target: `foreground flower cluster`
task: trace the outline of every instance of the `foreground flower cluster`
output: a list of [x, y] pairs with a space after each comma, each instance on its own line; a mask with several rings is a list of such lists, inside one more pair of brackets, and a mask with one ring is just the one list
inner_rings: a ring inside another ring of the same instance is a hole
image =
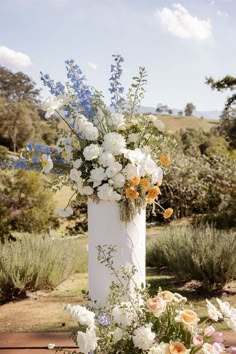
[[130, 301], [121, 301], [115, 304], [108, 303], [106, 309], [98, 309], [94, 311], [89, 310], [82, 306], [78, 305], [72, 306], [67, 304], [66, 308], [70, 313], [79, 323], [80, 330], [76, 334], [75, 341], [82, 353], [88, 353], [92, 351], [96, 353], [132, 353], [165, 354], [188, 353], [219, 354], [225, 352], [222, 333], [215, 330], [211, 321], [224, 320], [231, 329], [236, 332], [236, 309], [232, 308], [229, 304], [218, 299], [219, 310], [211, 302], [207, 301], [207, 305], [209, 318], [201, 323], [197, 313], [190, 308], [187, 304], [187, 299], [176, 293], [172, 293], [168, 291], [159, 291], [155, 297], [149, 299], [146, 294]]
[[[143, 96], [146, 73], [144, 68], [140, 68], [139, 76], [135, 77], [127, 96], [126, 101], [123, 97], [124, 89], [119, 81], [121, 76], [123, 57], [114, 55], [115, 64], [111, 66], [110, 91], [112, 95], [111, 108], [106, 107], [102, 99], [101, 94], [87, 85], [80, 68], [72, 60], [66, 61], [67, 76], [70, 82], [65, 85], [53, 82], [48, 75], [42, 76], [44, 84], [49, 87], [52, 94], [44, 103], [42, 108], [46, 113], [45, 118], [55, 117], [62, 119], [65, 124], [65, 129], [61, 129], [58, 141], [54, 149], [43, 150], [37, 151], [36, 147], [31, 144], [28, 150], [33, 162], [40, 162], [43, 173], [49, 173], [53, 168], [57, 170], [61, 166], [62, 173], [67, 176], [66, 183], [71, 185], [76, 193], [100, 201], [118, 202], [121, 207], [121, 220], [130, 222], [139, 209], [145, 207], [146, 203], [159, 205], [158, 198], [161, 193], [160, 188], [163, 177], [163, 171], [170, 163], [169, 156], [161, 151], [158, 145], [158, 137], [162, 137], [163, 123], [154, 115], [144, 116], [135, 114]], [[170, 208], [166, 210], [159, 207], [165, 218], [170, 217], [173, 212]], [[59, 212], [63, 216], [69, 216], [73, 210], [69, 207], [64, 211]], [[150, 145], [154, 141], [154, 146]]]

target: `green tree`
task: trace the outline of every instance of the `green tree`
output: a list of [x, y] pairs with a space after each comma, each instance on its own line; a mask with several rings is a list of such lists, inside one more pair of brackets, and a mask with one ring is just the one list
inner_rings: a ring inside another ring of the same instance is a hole
[[21, 101], [9, 102], [5, 101], [0, 110], [0, 133], [2, 137], [7, 139], [11, 142], [9, 147], [15, 152], [20, 148], [31, 138], [32, 138], [38, 128], [39, 124], [39, 118], [38, 113], [34, 105], [30, 102], [21, 100]]
[[185, 108], [184, 111], [186, 116], [191, 116], [193, 112], [196, 108], [193, 104], [194, 103], [187, 103]]
[[0, 67], [0, 97], [4, 97], [7, 102], [19, 102], [23, 100], [30, 101], [35, 103], [39, 103], [39, 90], [35, 88], [35, 84], [30, 77], [21, 72], [13, 73], [5, 67]]
[[[232, 91], [236, 90], [236, 77], [235, 77], [228, 75], [223, 78], [224, 79], [219, 80], [215, 80], [211, 77], [210, 77], [206, 79], [206, 83], [214, 90], [215, 89], [219, 91], [231, 90]], [[227, 100], [225, 106], [226, 110], [231, 107], [232, 108], [235, 104], [236, 106], [236, 93], [233, 93]]]

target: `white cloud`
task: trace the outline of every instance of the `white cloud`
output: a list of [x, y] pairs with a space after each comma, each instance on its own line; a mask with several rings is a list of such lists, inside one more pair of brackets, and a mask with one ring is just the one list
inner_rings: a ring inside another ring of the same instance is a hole
[[97, 64], [96, 64], [92, 62], [88, 62], [88, 66], [94, 70], [98, 69], [97, 68]]
[[226, 12], [222, 12], [224, 11], [217, 10], [216, 14], [218, 15], [216, 16], [223, 17], [229, 17], [229, 14]]
[[205, 40], [212, 36], [211, 23], [209, 19], [205, 20], [199, 19], [198, 17], [191, 15], [185, 7], [178, 3], [179, 4], [173, 4], [171, 8], [164, 8], [156, 10], [155, 15], [158, 19], [165, 30], [175, 36], [184, 39]]
[[31, 59], [28, 55], [21, 52], [18, 52], [13, 50], [9, 48], [4, 46], [0, 46], [0, 65], [8, 67], [17, 69], [18, 68], [27, 67], [31, 65]]

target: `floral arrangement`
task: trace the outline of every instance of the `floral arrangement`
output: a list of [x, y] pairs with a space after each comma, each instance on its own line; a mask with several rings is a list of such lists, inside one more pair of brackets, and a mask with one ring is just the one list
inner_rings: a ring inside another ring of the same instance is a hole
[[[143, 116], [136, 113], [144, 94], [144, 86], [146, 82], [146, 73], [144, 68], [139, 68], [139, 74], [133, 80], [126, 99], [123, 96], [124, 89], [120, 82], [123, 59], [120, 55], [114, 55], [114, 63], [111, 67], [110, 89], [111, 95], [111, 107], [106, 107], [101, 93], [88, 86], [80, 68], [71, 60], [66, 61], [67, 76], [70, 81], [64, 85], [59, 82], [55, 83], [48, 75], [42, 75], [43, 82], [49, 88], [52, 95], [43, 103], [42, 108], [46, 113], [45, 118], [58, 117], [64, 122], [64, 127], [59, 132], [59, 139], [55, 147], [43, 147], [39, 144], [29, 144], [26, 159], [31, 161], [31, 165], [41, 164], [43, 173], [48, 173], [53, 169], [58, 175], [63, 174], [63, 183], [71, 185], [77, 195], [81, 195], [97, 201], [110, 201], [119, 203], [121, 221], [130, 222], [139, 210], [149, 204], [158, 205], [165, 218], [169, 218], [173, 212], [172, 208], [163, 209], [157, 200], [161, 193], [160, 188], [163, 177], [163, 170], [171, 163], [168, 155], [162, 152], [160, 143], [164, 138], [163, 133], [164, 125], [155, 115]], [[68, 205], [64, 210], [58, 212], [62, 216], [68, 216], [72, 214], [72, 208]], [[20, 161], [24, 164], [24, 159]]]
[[177, 293], [159, 290], [155, 297], [150, 297], [147, 289], [135, 288], [134, 294], [127, 294], [127, 286], [132, 279], [136, 269], [128, 270], [122, 267], [118, 272], [113, 266], [111, 253], [116, 249], [112, 246], [105, 247], [99, 247], [99, 259], [101, 263], [105, 264], [116, 277], [116, 281], [111, 285], [110, 292], [106, 306], [102, 308], [91, 309], [78, 305], [67, 305], [66, 310], [78, 321], [79, 329], [74, 338], [81, 353], [100, 353], [107, 354], [111, 353], [122, 354], [131, 353], [164, 354], [191, 353], [218, 354], [225, 351], [223, 335], [214, 328], [213, 323], [219, 321], [224, 321], [236, 333], [236, 309], [231, 307], [229, 303], [216, 299], [219, 309], [207, 299], [208, 318], [202, 321], [188, 303], [186, 298]]

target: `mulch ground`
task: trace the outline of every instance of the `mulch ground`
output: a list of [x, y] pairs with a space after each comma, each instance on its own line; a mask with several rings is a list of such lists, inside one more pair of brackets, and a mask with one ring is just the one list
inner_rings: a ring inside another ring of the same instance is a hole
[[[57, 346], [79, 353], [78, 348], [76, 348], [74, 343], [70, 337], [70, 332], [50, 332], [48, 333], [0, 333], [0, 354], [46, 354], [53, 353], [53, 351], [48, 349], [48, 344], [51, 343], [55, 344]], [[236, 346], [236, 334], [232, 332], [224, 332], [225, 344], [227, 347], [232, 346]]]

